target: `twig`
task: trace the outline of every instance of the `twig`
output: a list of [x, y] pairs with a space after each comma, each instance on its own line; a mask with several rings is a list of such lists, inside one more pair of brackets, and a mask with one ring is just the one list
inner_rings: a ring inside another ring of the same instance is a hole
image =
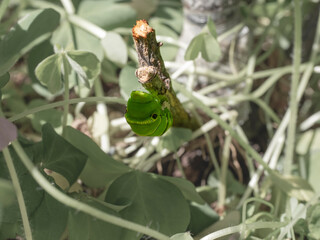
[[157, 42], [156, 39], [155, 30], [148, 25], [147, 21], [143, 20], [139, 20], [132, 30], [134, 40], [136, 49], [138, 55], [139, 67], [136, 72], [136, 75], [140, 83], [151, 93], [158, 96], [163, 102], [167, 102], [173, 117], [173, 126], [194, 129], [198, 128], [198, 125], [195, 119], [188, 114], [176, 96], [176, 94], [172, 87], [171, 79], [165, 67], [160, 51], [160, 47], [162, 44]]

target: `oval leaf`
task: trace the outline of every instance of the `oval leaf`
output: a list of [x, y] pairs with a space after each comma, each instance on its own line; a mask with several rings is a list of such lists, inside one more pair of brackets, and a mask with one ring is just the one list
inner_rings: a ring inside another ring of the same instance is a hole
[[221, 51], [218, 43], [216, 39], [211, 35], [207, 33], [203, 34], [203, 44], [204, 44], [201, 49], [201, 56], [208, 62], [213, 62], [219, 60], [219, 59], [221, 55]]
[[120, 35], [114, 32], [108, 32], [105, 38], [100, 41], [102, 45], [107, 58], [116, 64], [125, 65], [127, 61], [128, 55], [127, 51], [127, 47], [124, 41]]
[[59, 54], [55, 54], [46, 58], [42, 61], [39, 64], [36, 68], [35, 71], [36, 76], [43, 85], [47, 86], [48, 90], [52, 93], [56, 93], [63, 88], [60, 70], [60, 62], [61, 55]]
[[200, 34], [192, 39], [186, 51], [184, 58], [187, 61], [191, 60], [195, 60], [198, 56], [201, 51], [203, 44], [203, 36]]
[[314, 195], [315, 194], [313, 189], [311, 185], [304, 179], [298, 176], [294, 176], [290, 175], [286, 176], [283, 176], [276, 172], [272, 172], [270, 175], [271, 180], [275, 183], [275, 185], [290, 196], [302, 201], [310, 201]]
[[[190, 217], [190, 211], [187, 203], [180, 191], [172, 184], [155, 176], [157, 175], [136, 171], [132, 171], [132, 172], [122, 175], [112, 183], [108, 190], [105, 200], [110, 203], [119, 205], [124, 201], [130, 201], [132, 204], [119, 213], [125, 219], [147, 226], [165, 234], [170, 235], [185, 231], [189, 223]], [[131, 231], [125, 231], [123, 234], [121, 239], [139, 239], [136, 233]]]
[[185, 60], [194, 60], [198, 57], [199, 53], [201, 53], [201, 57], [207, 61], [210, 62], [218, 61], [221, 55], [221, 51], [219, 45], [217, 41], [212, 35], [207, 32], [205, 32], [198, 35], [194, 38], [193, 38], [188, 47], [185, 54]]
[[120, 92], [122, 96], [125, 100], [128, 100], [130, 97], [132, 91], [134, 90], [138, 90], [142, 89], [141, 85], [138, 81], [137, 77], [135, 75], [135, 70], [137, 69], [129, 65], [128, 65], [121, 69], [119, 78]]
[[83, 169], [87, 159], [87, 156], [80, 151], [63, 138], [56, 133], [50, 124], [45, 124], [42, 129], [43, 145], [43, 151], [44, 155], [43, 162], [44, 167], [54, 171], [60, 174], [66, 178], [71, 186], [78, 178], [80, 174]]
[[185, 179], [181, 178], [172, 177], [166, 176], [158, 176], [161, 178], [173, 184], [177, 187], [178, 187], [180, 191], [181, 191], [185, 198], [191, 201], [195, 202], [199, 204], [205, 204], [205, 202], [197, 192], [194, 185], [189, 181]]
[[111, 182], [118, 177], [127, 172], [131, 169], [121, 162], [115, 160], [109, 155], [102, 151], [100, 147], [90, 138], [86, 135], [79, 131], [71, 127], [66, 127], [64, 130], [65, 134], [65, 138], [68, 142], [88, 156], [89, 158], [85, 167], [81, 174], [81, 180], [90, 186], [97, 187], [102, 187]]
[[77, 73], [79, 77], [85, 85], [85, 86], [89, 88], [90, 87], [89, 80], [92, 80], [96, 78], [100, 73], [101, 67], [100, 62], [96, 56], [95, 54], [85, 51], [68, 51], [67, 54], [67, 58], [73, 70]]

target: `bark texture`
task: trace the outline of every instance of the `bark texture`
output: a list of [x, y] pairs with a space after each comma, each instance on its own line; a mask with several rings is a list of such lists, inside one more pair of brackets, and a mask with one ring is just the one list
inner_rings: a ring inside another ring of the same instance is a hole
[[138, 55], [139, 67], [136, 71], [136, 75], [140, 83], [151, 93], [158, 96], [171, 111], [173, 118], [173, 126], [180, 127], [189, 128], [193, 130], [197, 128], [198, 125], [195, 119], [191, 117], [183, 107], [172, 87], [170, 76], [165, 67], [160, 51], [161, 43], [156, 42], [156, 37], [155, 30], [149, 26], [146, 20], [139, 20], [132, 29], [133, 37], [136, 49]]

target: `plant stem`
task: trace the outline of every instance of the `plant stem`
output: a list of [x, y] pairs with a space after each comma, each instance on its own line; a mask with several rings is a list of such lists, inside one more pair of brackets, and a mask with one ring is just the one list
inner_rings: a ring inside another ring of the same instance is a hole
[[68, 14], [74, 14], [75, 10], [73, 4], [71, 0], [60, 0], [60, 1], [62, 4], [64, 8]]
[[24, 226], [25, 236], [27, 240], [32, 240], [32, 234], [25, 203], [21, 188], [19, 181], [10, 152], [9, 152], [8, 148], [4, 148], [3, 150], [3, 154], [7, 165], [12, 182], [13, 186], [15, 190], [19, 207], [21, 215], [23, 226]]
[[282, 227], [286, 225], [286, 223], [282, 222], [254, 222], [256, 223], [247, 224], [247, 225], [242, 223], [236, 226], [234, 226], [219, 230], [208, 235], [200, 239], [201, 240], [212, 240], [217, 239], [224, 236], [229, 235], [233, 233], [240, 233], [246, 230], [262, 229], [273, 228], [278, 228]]
[[30, 109], [16, 115], [8, 119], [9, 121], [13, 122], [18, 120], [29, 115], [42, 111], [54, 108], [63, 106], [66, 104], [76, 104], [82, 102], [87, 103], [91, 103], [102, 102], [111, 103], [126, 104], [126, 102], [124, 99], [115, 97], [88, 97], [86, 98], [77, 98], [60, 101], [48, 104]]
[[106, 37], [107, 33], [108, 32], [98, 26], [76, 15], [69, 15], [69, 17], [68, 18], [71, 23], [76, 26], [79, 27], [84, 30], [101, 40], [102, 39]]
[[67, 125], [69, 110], [69, 104], [67, 101], [68, 99], [69, 101], [69, 78], [68, 63], [66, 57], [67, 56], [63, 56], [63, 65], [62, 63], [63, 68], [64, 88], [64, 100], [65, 100], [63, 117], [62, 123], [63, 131], [62, 135], [64, 136], [64, 130]]
[[292, 74], [292, 80], [290, 94], [290, 120], [288, 128], [287, 137], [287, 142], [284, 163], [284, 174], [290, 174], [291, 172], [294, 155], [295, 143], [296, 128], [298, 108], [297, 93], [299, 81], [300, 76], [299, 71], [301, 60], [301, 54], [302, 32], [301, 5], [301, 0], [294, 0], [294, 56]]
[[180, 158], [177, 153], [175, 155], [174, 153], [174, 158], [175, 158], [177, 165], [178, 168], [182, 176], [182, 178], [186, 179], [186, 176], [183, 168], [181, 162]]
[[169, 237], [161, 233], [147, 227], [126, 220], [106, 213], [99, 210], [72, 198], [63, 193], [53, 186], [51, 184], [40, 172], [33, 164], [22, 148], [18, 141], [14, 141], [12, 144], [15, 150], [23, 163], [37, 183], [49, 194], [58, 201], [70, 207], [83, 212], [87, 214], [96, 218], [127, 229], [142, 233], [160, 240], [169, 240]]
[[[108, 111], [107, 106], [103, 103], [102, 102], [98, 102], [97, 105], [97, 113], [103, 117], [105, 131], [99, 136], [100, 140], [101, 147], [104, 152], [108, 153], [110, 150], [110, 145], [109, 130], [110, 120], [109, 122]], [[102, 86], [100, 78], [96, 78], [98, 79], [95, 79], [94, 84], [95, 95], [99, 97], [103, 97], [103, 86]]]
[[[227, 175], [229, 162], [230, 152], [230, 146], [232, 138], [230, 134], [226, 131], [225, 143], [224, 144], [222, 152], [221, 174], [220, 179], [219, 187], [218, 200], [218, 207], [222, 209], [224, 208], [226, 196], [227, 182]], [[234, 123], [234, 120], [236, 119], [231, 119], [232, 123]]]

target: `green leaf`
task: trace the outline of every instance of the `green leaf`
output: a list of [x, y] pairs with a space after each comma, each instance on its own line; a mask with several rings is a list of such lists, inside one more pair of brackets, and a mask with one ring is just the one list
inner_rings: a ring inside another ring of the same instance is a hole
[[53, 47], [50, 43], [50, 42], [51, 41], [47, 40], [32, 49], [28, 55], [27, 63], [28, 69], [28, 74], [30, 78], [31, 78], [33, 83], [39, 83], [39, 81], [36, 76], [35, 74], [35, 70], [37, 66], [41, 61], [50, 56], [53, 54], [54, 54]]
[[129, 65], [127, 65], [121, 70], [119, 78], [120, 92], [122, 96], [125, 100], [128, 100], [130, 97], [132, 91], [134, 90], [138, 90], [142, 89], [141, 85], [138, 81], [137, 77], [135, 75], [135, 68]]
[[2, 88], [9, 82], [10, 78], [10, 74], [8, 72], [4, 74], [5, 75], [0, 76], [0, 89]]
[[198, 234], [206, 228], [215, 223], [219, 221], [220, 217], [219, 216], [208, 204], [202, 205], [196, 204], [198, 203], [191, 202], [190, 204], [191, 220], [188, 228], [194, 236]]
[[309, 130], [302, 134], [297, 144], [297, 153], [301, 156], [299, 156], [304, 164], [306, 164], [307, 173], [308, 179], [308, 181], [311, 185], [314, 188], [315, 192], [320, 192], [319, 175], [320, 163], [319, 159], [320, 153], [320, 148], [319, 144], [320, 140], [320, 130], [319, 128], [317, 129]]
[[82, 1], [79, 8], [78, 12], [80, 16], [101, 27], [107, 30], [111, 30], [118, 27], [124, 27], [131, 28], [135, 24], [136, 16], [136, 12], [129, 4], [121, 3], [115, 3], [115, 1], [94, 1]]
[[203, 186], [197, 187], [197, 191], [202, 198], [203, 199], [209, 204], [213, 203], [213, 202], [217, 201], [218, 189], [215, 187], [210, 186], [206, 185], [207, 186]]
[[[121, 176], [114, 181], [108, 189], [105, 201], [113, 204], [117, 204], [121, 203], [125, 200], [131, 202], [132, 204], [119, 213], [125, 219], [144, 225], [148, 225], [149, 227], [168, 235], [172, 235], [180, 232], [184, 232], [189, 224], [190, 216], [188, 205], [180, 191], [172, 184], [160, 178], [154, 174], [132, 171]], [[118, 239], [139, 239], [136, 232], [127, 231]]]
[[191, 60], [195, 60], [198, 56], [199, 54], [202, 50], [203, 44], [204, 46], [203, 39], [203, 34], [199, 34], [201, 35], [198, 35], [193, 38], [188, 46], [188, 47], [185, 54], [184, 59], [187, 61]]
[[[104, 55], [103, 53], [103, 49], [100, 43], [100, 40], [91, 34], [79, 28], [74, 28], [75, 30], [75, 36], [77, 40], [77, 49], [82, 51], [86, 51], [94, 53], [100, 61], [103, 59]], [[73, 38], [69, 23], [65, 21], [60, 26], [54, 33], [51, 39], [52, 46], [53, 45], [61, 46], [61, 48], [66, 49], [70, 49], [70, 46], [73, 46]]]
[[193, 201], [200, 204], [204, 204], [205, 202], [200, 196], [197, 192], [194, 185], [189, 181], [185, 179], [166, 176], [159, 176], [159, 178], [161, 178], [173, 184], [177, 187], [178, 187], [180, 191], [181, 191], [185, 198], [191, 201]]
[[[29, 172], [24, 166], [15, 151], [10, 147], [10, 151], [23, 193], [24, 200], [26, 205], [28, 216], [32, 229], [34, 239], [46, 239], [51, 240], [60, 239], [60, 238], [66, 227], [67, 215], [67, 210], [64, 205], [58, 202], [50, 196], [38, 185]], [[8, 234], [5, 239], [11, 236], [13, 230], [15, 234], [24, 235], [19, 206], [16, 200], [14, 203], [4, 209], [4, 214], [2, 222], [5, 227], [11, 229], [4, 234]], [[24, 144], [20, 142], [29, 158], [33, 160], [36, 163], [42, 161], [42, 148], [39, 147], [39, 143], [35, 144]], [[10, 177], [2, 153], [0, 156], [0, 177], [2, 178], [9, 179]], [[52, 182], [52, 185], [55, 185], [51, 178], [42, 172], [47, 179]], [[2, 230], [0, 236], [3, 237]]]
[[35, 70], [35, 72], [36, 76], [43, 85], [47, 86], [48, 90], [52, 93], [56, 93], [63, 88], [60, 69], [61, 67], [61, 54], [55, 54], [50, 56], [49, 56], [39, 63]]
[[[199, 234], [197, 235], [197, 239], [200, 239], [206, 236], [207, 234], [218, 231], [219, 230], [233, 226], [235, 226], [241, 223], [241, 216], [239, 212], [234, 210], [233, 211], [229, 211], [226, 215], [222, 220], [218, 221], [207, 228]], [[230, 239], [229, 236], [226, 236], [224, 237], [218, 239], [225, 240]]]
[[302, 201], [310, 201], [314, 194], [314, 192], [310, 184], [304, 179], [298, 176], [283, 176], [276, 172], [271, 172], [273, 173], [269, 175], [274, 184], [279, 188], [290, 196]]
[[[0, 179], [0, 210], [1, 212], [1, 208], [12, 204], [15, 200], [15, 192], [13, 188], [13, 186], [11, 182], [5, 179]], [[1, 215], [0, 217], [0, 223], [1, 221]]]
[[202, 32], [207, 32], [216, 39], [217, 37], [216, 27], [214, 23], [210, 17], [209, 16], [207, 23]]
[[0, 135], [0, 151], [9, 145], [9, 143], [17, 138], [17, 129], [15, 125], [6, 119], [2, 117], [0, 117], [0, 130], [1, 128]]
[[124, 65], [127, 63], [128, 54], [127, 45], [119, 34], [114, 32], [107, 32], [105, 38], [101, 40], [101, 43], [107, 58], [111, 61], [115, 63], [115, 64]]
[[109, 155], [103, 152], [99, 146], [91, 139], [86, 135], [75, 129], [70, 127], [65, 127], [65, 139], [75, 147], [87, 155], [88, 159], [84, 169], [80, 177], [87, 185], [95, 187], [102, 187], [109, 183], [121, 175], [131, 170], [131, 169], [122, 163], [115, 160]]
[[45, 124], [42, 129], [43, 147], [44, 156], [43, 163], [44, 167], [59, 173], [65, 177], [68, 181], [71, 186], [78, 178], [85, 165], [87, 157], [84, 153], [79, 150], [63, 138], [57, 134], [55, 132], [50, 124]]
[[97, 78], [100, 73], [101, 67], [100, 61], [98, 59], [94, 54], [86, 51], [68, 51], [67, 54], [67, 58], [72, 68], [78, 75], [80, 79], [84, 83], [85, 83], [86, 87], [90, 88], [89, 80], [95, 80], [93, 79]]
[[202, 58], [209, 62], [213, 62], [219, 60], [219, 59], [221, 55], [221, 51], [219, 45], [219, 44], [215, 38], [210, 34], [205, 32], [200, 34], [193, 38], [188, 47], [185, 54], [185, 60], [195, 60], [198, 56], [200, 53]]
[[[118, 77], [117, 67], [110, 61], [105, 58], [104, 58], [101, 63], [101, 75], [104, 82], [109, 83], [117, 83], [119, 82]], [[124, 66], [127, 67], [127, 66], [128, 65]]]
[[30, 219], [31, 221], [31, 225], [36, 227], [33, 232], [34, 239], [40, 239], [53, 240], [60, 239], [66, 227], [68, 214], [68, 209], [61, 203], [56, 200], [48, 194], [44, 193], [43, 199]]
[[186, 233], [180, 233], [176, 234], [169, 238], [172, 240], [193, 240], [193, 238], [192, 238], [190, 233], [188, 232], [184, 232]]
[[318, 204], [312, 206], [308, 208], [307, 213], [307, 219], [309, 232], [308, 236], [313, 238], [316, 239], [320, 239], [320, 203], [316, 203]]
[[[62, 116], [63, 114], [61, 110], [55, 109], [48, 109], [35, 113], [32, 118], [31, 121], [33, 127], [36, 131], [41, 132], [42, 126], [46, 123], [50, 123], [54, 129], [61, 127], [61, 122]], [[29, 103], [28, 108], [30, 109], [48, 104], [48, 102], [40, 99], [34, 99]]]
[[[123, 229], [112, 224], [101, 220], [97, 220], [97, 219], [84, 213], [71, 209], [69, 212], [68, 228], [69, 236], [69, 240], [88, 239], [108, 239], [112, 236], [112, 239], [121, 239], [120, 236]], [[94, 200], [88, 196], [83, 194], [74, 194], [73, 197], [80, 201], [100, 210], [101, 211], [116, 216], [120, 216], [117, 212], [107, 207], [104, 202], [100, 201], [96, 199]]]
[[[38, 186], [32, 177], [22, 163], [20, 159], [17, 155], [12, 149], [12, 147], [9, 147], [10, 152], [20, 183], [21, 189], [23, 189], [23, 194], [27, 209], [30, 214], [34, 212], [41, 201], [43, 195], [43, 191], [38, 189]], [[10, 223], [14, 223], [20, 219], [20, 215], [18, 203], [15, 200], [14, 204], [5, 209], [4, 214], [3, 222]], [[4, 158], [3, 154], [0, 152], [0, 178], [11, 180]], [[28, 147], [24, 147], [24, 149], [29, 158], [34, 159], [35, 155], [32, 150], [33, 146]]]
[[157, 147], [157, 151], [159, 151], [159, 152], [163, 149], [167, 149], [170, 151], [175, 152], [182, 144], [187, 142], [190, 140], [191, 140], [192, 135], [192, 131], [189, 129], [183, 128], [179, 128], [173, 127], [168, 130], [168, 131], [164, 136], [160, 138], [160, 141]]
[[60, 21], [60, 16], [57, 12], [52, 9], [43, 9], [34, 11], [28, 14], [18, 22], [4, 38], [0, 43], [0, 75], [2, 75], [8, 71], [15, 63], [18, 59], [35, 46], [47, 39], [58, 25], [59, 25]]
[[215, 38], [211, 35], [207, 34], [204, 34], [203, 37], [203, 44], [201, 52], [201, 57], [205, 59], [207, 62], [211, 62], [218, 61], [221, 56], [221, 52], [219, 44]]

